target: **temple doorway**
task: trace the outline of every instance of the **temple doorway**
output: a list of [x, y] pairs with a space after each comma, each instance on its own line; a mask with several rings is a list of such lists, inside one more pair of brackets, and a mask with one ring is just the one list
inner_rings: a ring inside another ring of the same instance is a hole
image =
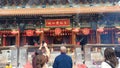
[[26, 39], [26, 43], [29, 45], [33, 45], [41, 43], [39, 41], [39, 36], [27, 36]]
[[16, 40], [15, 36], [7, 36], [6, 39], [6, 45], [15, 45]]
[[53, 43], [56, 44], [60, 44], [64, 43], [63, 38], [62, 36], [54, 36], [54, 38], [52, 39], [54, 39]]

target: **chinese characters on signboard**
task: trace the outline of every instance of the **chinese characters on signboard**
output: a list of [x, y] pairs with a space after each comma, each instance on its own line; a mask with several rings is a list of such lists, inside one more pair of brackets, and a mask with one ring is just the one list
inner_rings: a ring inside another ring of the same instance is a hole
[[66, 27], [70, 26], [70, 19], [46, 19], [45, 22], [45, 26], [48, 27]]

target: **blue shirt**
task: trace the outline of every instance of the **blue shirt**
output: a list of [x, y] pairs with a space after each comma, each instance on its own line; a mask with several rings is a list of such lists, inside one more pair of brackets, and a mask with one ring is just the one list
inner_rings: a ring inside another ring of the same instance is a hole
[[53, 68], [72, 68], [72, 61], [71, 57], [65, 54], [66, 53], [61, 53], [60, 55], [56, 57], [53, 64]]

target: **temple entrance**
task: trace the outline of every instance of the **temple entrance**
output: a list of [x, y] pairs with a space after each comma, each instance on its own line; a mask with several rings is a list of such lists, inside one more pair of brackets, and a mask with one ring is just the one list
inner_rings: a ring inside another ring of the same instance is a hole
[[80, 44], [77, 45], [85, 45], [89, 42], [88, 41], [87, 35], [77, 35], [76, 38], [76, 42]]
[[70, 32], [63, 33], [60, 35], [56, 35], [51, 33], [51, 34], [48, 32], [47, 32], [43, 35], [46, 35], [44, 37], [46, 42], [49, 44], [71, 44], [72, 42], [71, 37], [72, 39], [72, 36]]
[[6, 38], [6, 45], [15, 45], [15, 40], [16, 42], [15, 36], [9, 36], [7, 37]]
[[53, 41], [54, 39], [53, 43], [56, 44], [60, 44], [64, 43], [63, 38], [62, 36], [54, 36]]
[[39, 39], [40, 41], [39, 36], [27, 36], [26, 39], [26, 43], [29, 45], [36, 45], [40, 43], [39, 41]]

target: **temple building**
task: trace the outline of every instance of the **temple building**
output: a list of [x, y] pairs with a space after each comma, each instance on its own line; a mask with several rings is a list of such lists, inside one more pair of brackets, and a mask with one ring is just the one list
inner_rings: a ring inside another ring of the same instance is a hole
[[10, 46], [14, 45], [19, 46], [29, 45], [34, 46], [39, 45], [43, 40], [47, 42], [49, 44], [71, 44], [76, 45], [95, 44], [116, 44], [120, 43], [120, 32], [119, 28], [120, 24], [120, 13], [119, 0], [93, 0], [46, 0], [42, 1], [44, 0], [11, 0], [13, 1], [7, 0], [0, 0], [0, 46]]

